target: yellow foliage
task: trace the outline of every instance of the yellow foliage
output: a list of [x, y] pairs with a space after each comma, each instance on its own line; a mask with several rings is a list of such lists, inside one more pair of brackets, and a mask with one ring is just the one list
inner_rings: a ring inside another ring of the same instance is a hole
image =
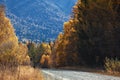
[[24, 62], [29, 61], [27, 54], [27, 47], [23, 45], [18, 45], [18, 39], [16, 35], [15, 34], [14, 29], [10, 21], [5, 15], [4, 11], [1, 11], [1, 7], [0, 9], [0, 65], [4, 63], [4, 64], [8, 65], [12, 65], [15, 66], [13, 65], [18, 64]]
[[63, 33], [59, 33], [58, 38], [56, 38], [60, 41], [63, 37]]
[[30, 59], [28, 55], [28, 51], [27, 46], [21, 43], [20, 42], [19, 47], [17, 57], [19, 61], [19, 64], [30, 64]]
[[64, 40], [64, 45], [65, 45], [69, 44], [69, 40]]
[[45, 67], [50, 67], [51, 63], [51, 60], [49, 55], [44, 55], [46, 54], [42, 55], [42, 57], [40, 61], [41, 65]]
[[41, 64], [43, 64], [45, 60], [45, 57], [47, 56], [43, 55], [42, 56], [42, 57], [40, 61]]
[[76, 32], [76, 30], [72, 27], [70, 31], [72, 32]]
[[44, 53], [47, 54], [51, 54], [51, 49], [50, 45], [46, 43], [42, 43], [42, 45], [44, 49]]

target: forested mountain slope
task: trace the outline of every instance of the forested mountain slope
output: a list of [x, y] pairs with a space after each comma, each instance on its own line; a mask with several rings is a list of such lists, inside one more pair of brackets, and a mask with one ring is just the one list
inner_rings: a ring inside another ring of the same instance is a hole
[[6, 10], [7, 15], [11, 20], [16, 30], [17, 35], [19, 39], [19, 40], [28, 39], [32, 40], [33, 41], [45, 41], [54, 40], [59, 33], [60, 32], [62, 31], [63, 22], [67, 20], [68, 20], [69, 17], [72, 10], [71, 9], [74, 4], [75, 4], [76, 0], [65, 0], [67, 1], [59, 0], [61, 1], [53, 0], [21, 0], [13, 0], [15, 1], [9, 0], [1, 0], [1, 2], [5, 4], [7, 9]]

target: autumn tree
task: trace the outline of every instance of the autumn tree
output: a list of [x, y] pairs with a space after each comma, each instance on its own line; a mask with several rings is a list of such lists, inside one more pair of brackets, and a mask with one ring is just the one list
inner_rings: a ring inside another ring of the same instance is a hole
[[19, 66], [17, 65], [29, 63], [29, 58], [27, 54], [27, 47], [22, 45], [23, 44], [18, 44], [18, 38], [16, 37], [14, 29], [9, 19], [5, 16], [5, 11], [4, 13], [5, 7], [4, 5], [0, 5], [0, 66], [3, 67], [3, 66], [11, 68], [9, 67], [14, 66], [12, 67], [17, 66]]
[[[114, 58], [116, 57], [120, 58], [119, 51], [120, 53], [120, 45], [119, 47], [120, 37], [117, 35], [120, 35], [120, 29], [119, 16], [120, 14], [118, 13], [119, 11], [118, 7], [119, 5], [119, 1], [109, 0], [78, 0], [77, 4], [73, 7], [73, 13], [71, 19], [67, 22], [64, 23], [64, 27], [63, 36], [61, 39], [60, 43], [59, 43], [57, 48], [58, 62], [61, 66], [68, 65], [81, 65], [79, 64], [86, 65], [91, 65], [93, 66], [94, 64], [101, 65], [103, 64], [105, 57], [110, 57]], [[62, 60], [65, 59], [64, 61]]]
[[65, 66], [66, 64], [66, 54], [64, 54], [64, 50], [62, 41], [63, 37], [63, 34], [61, 32], [58, 36], [57, 40], [56, 40], [54, 48], [55, 52], [53, 54], [53, 60], [56, 60], [54, 62], [56, 66]]
[[[59, 53], [56, 53], [62, 51], [62, 50], [63, 49], [59, 50], [61, 46], [58, 46], [61, 42], [63, 34], [61, 33], [60, 33], [57, 39], [52, 43], [51, 50], [51, 55], [50, 55], [52, 67], [58, 67], [56, 66], [60, 65], [60, 63], [61, 59], [60, 58]], [[62, 62], [64, 62], [63, 60]], [[58, 47], [59, 47], [59, 48], [58, 49]], [[59, 61], [59, 60], [60, 60], [60, 61]]]
[[[103, 63], [106, 56], [107, 57], [114, 57], [112, 58], [118, 57], [118, 58], [120, 57], [119, 52], [119, 45], [115, 43], [118, 43], [119, 37], [114, 38], [116, 37], [115, 36], [119, 34], [119, 28], [120, 24], [119, 23], [119, 19], [117, 19], [117, 18], [119, 14], [117, 14], [113, 7], [113, 1], [111, 0], [87, 0], [88, 2], [88, 4], [84, 3], [85, 2], [76, 4], [74, 11], [74, 19], [75, 19], [79, 20], [78, 22], [78, 26], [77, 30], [78, 30], [80, 44], [79, 47], [80, 53], [84, 58], [84, 62], [85, 60], [87, 64], [96, 64]], [[79, 19], [81, 18], [82, 20], [80, 21]], [[118, 29], [118, 31], [115, 30]], [[85, 37], [87, 38], [84, 38]]]
[[18, 48], [18, 40], [15, 34], [13, 26], [11, 24], [10, 20], [6, 17], [5, 16], [5, 12], [4, 14], [5, 7], [2, 5], [0, 5], [0, 64], [3, 65], [14, 65], [12, 64], [17, 65], [18, 61], [16, 56], [17, 54], [16, 55]]
[[29, 42], [27, 45], [28, 49], [28, 53], [31, 61], [32, 66], [34, 67], [38, 66], [41, 67], [39, 66], [46, 67], [44, 66], [49, 67], [51, 62], [50, 56], [51, 54], [51, 48], [49, 44], [44, 42], [43, 42], [39, 44], [37, 44], [33, 42]]
[[50, 59], [51, 51], [51, 46], [47, 43], [44, 42], [40, 44], [40, 47], [42, 55], [40, 61], [41, 67], [47, 67], [47, 68], [51, 67], [51, 57]]
[[27, 45], [20, 42], [19, 43], [18, 54], [17, 55], [19, 62], [21, 65], [30, 65], [30, 57], [28, 55], [28, 50]]
[[55, 45], [57, 46], [54, 46], [56, 51], [54, 52], [56, 53], [52, 54], [56, 56], [56, 66], [73, 66], [79, 64], [78, 58], [78, 54], [77, 50], [78, 52], [77, 47], [77, 38], [75, 37], [76, 33], [73, 27], [72, 26], [72, 20], [68, 22], [65, 22], [64, 25], [64, 34], [62, 33], [60, 33], [57, 39]]

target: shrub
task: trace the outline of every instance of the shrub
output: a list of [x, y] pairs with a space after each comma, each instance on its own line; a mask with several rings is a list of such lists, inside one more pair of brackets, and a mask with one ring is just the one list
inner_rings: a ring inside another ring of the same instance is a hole
[[[39, 69], [35, 69], [29, 66], [18, 66], [17, 68], [13, 67], [13, 70], [10, 69], [8, 68], [8, 69], [7, 68], [3, 70], [2, 69], [0, 69], [0, 80], [44, 80], [44, 79], [40, 70]], [[14, 71], [13, 71], [14, 70]]]
[[120, 73], [120, 59], [119, 61], [116, 57], [116, 59], [112, 59], [106, 58], [105, 61], [105, 68], [107, 72], [112, 73]]

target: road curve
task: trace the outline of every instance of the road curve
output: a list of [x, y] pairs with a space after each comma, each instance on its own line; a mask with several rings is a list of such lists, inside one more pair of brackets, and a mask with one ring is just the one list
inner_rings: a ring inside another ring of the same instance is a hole
[[120, 77], [116, 77], [105, 75], [98, 74], [86, 72], [79, 71], [75, 71], [63, 70], [58, 70], [46, 69], [42, 69], [43, 74], [45, 78], [45, 80], [120, 80]]

